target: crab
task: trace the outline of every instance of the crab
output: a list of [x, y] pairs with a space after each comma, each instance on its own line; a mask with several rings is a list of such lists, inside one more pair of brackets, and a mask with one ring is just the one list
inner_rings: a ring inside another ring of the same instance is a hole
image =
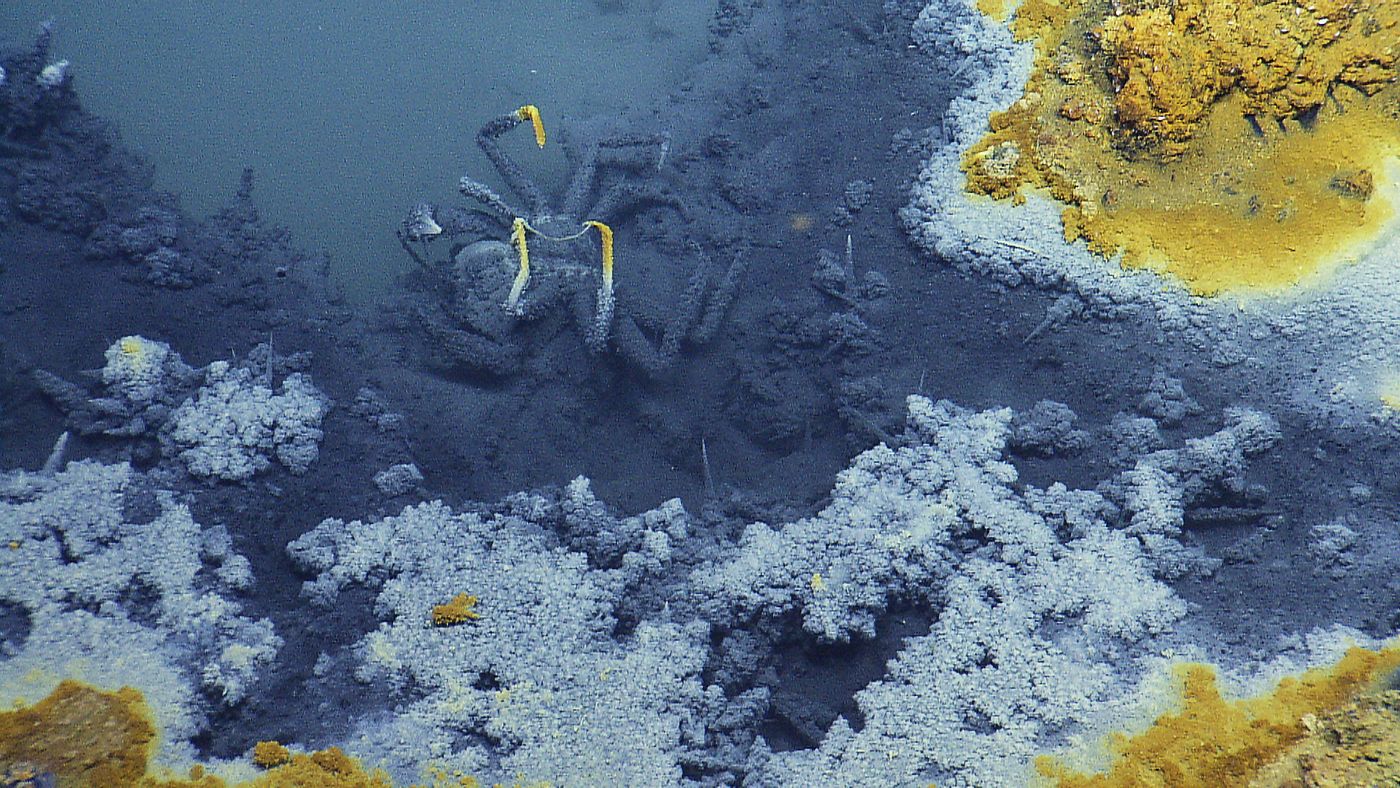
[[[474, 203], [472, 211], [418, 204], [399, 229], [400, 243], [416, 261], [439, 272], [434, 288], [438, 304], [418, 309], [419, 323], [455, 363], [494, 374], [509, 374], [517, 369], [527, 345], [522, 326], [564, 312], [595, 355], [613, 351], [654, 377], [672, 366], [684, 340], [702, 342], [711, 337], [738, 285], [743, 255], [737, 255], [725, 275], [715, 278], [699, 243], [692, 240], [686, 245], [699, 261], [679, 307], [658, 307], [624, 286], [614, 299], [610, 278], [603, 273], [597, 239], [590, 227], [611, 233], [605, 222], [618, 222], [645, 206], [665, 205], [689, 219], [684, 201], [652, 180], [635, 181], [629, 174], [660, 171], [669, 142], [664, 135], [625, 134], [590, 140], [573, 158], [577, 165], [562, 199], [555, 203], [499, 145], [500, 137], [526, 120], [536, 122], [536, 139], [543, 144], [543, 130], [533, 106], [489, 120], [478, 132], [477, 142], [521, 207], [468, 176], [459, 181], [459, 191]], [[450, 266], [433, 264], [427, 258], [428, 245], [439, 236], [455, 238], [465, 234], [481, 238], [458, 249]], [[523, 259], [528, 237], [528, 265]]]

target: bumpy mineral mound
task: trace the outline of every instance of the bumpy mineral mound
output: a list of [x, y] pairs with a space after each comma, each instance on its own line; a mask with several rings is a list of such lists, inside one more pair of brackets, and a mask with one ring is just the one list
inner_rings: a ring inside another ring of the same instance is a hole
[[1277, 762], [1264, 770], [1252, 784], [1255, 788], [1286, 788], [1290, 786], [1366, 786], [1392, 784], [1400, 773], [1400, 692], [1392, 690], [1361, 697], [1344, 707], [1322, 716], [1310, 715], [1303, 720], [1309, 735]]
[[1166, 159], [1180, 156], [1208, 112], [1221, 97], [1236, 91], [1242, 95], [1239, 110], [1263, 123], [1306, 117], [1322, 108], [1336, 89], [1345, 86], [1371, 97], [1396, 80], [1399, 9], [1394, 2], [1346, 0], [1234, 2], [1227, 0], [1144, 0], [1129, 12], [1111, 14], [1096, 31], [1116, 93], [1113, 104], [1124, 142], [1147, 146]]
[[1143, 0], [1112, 6], [1105, 0], [1025, 0], [1012, 23], [1018, 38], [1036, 41], [1037, 63], [1020, 100], [990, 119], [991, 132], [963, 156], [969, 191], [1000, 199], [1023, 200], [1026, 188], [1042, 188], [1067, 206], [1063, 216], [1067, 240], [1085, 239], [1091, 249], [1110, 257], [1122, 253], [1123, 264], [1169, 272], [1200, 296], [1252, 288], [1275, 290], [1299, 284], [1344, 262], [1376, 237], [1394, 214], [1383, 193], [1400, 151], [1400, 4], [1386, 0]]

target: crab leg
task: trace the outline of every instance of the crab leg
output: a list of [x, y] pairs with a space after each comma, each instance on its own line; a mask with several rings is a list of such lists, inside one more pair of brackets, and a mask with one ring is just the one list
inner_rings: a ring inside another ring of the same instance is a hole
[[498, 143], [498, 137], [522, 123], [523, 119], [518, 112], [512, 112], [489, 121], [481, 128], [476, 137], [477, 144], [486, 155], [509, 188], [527, 203], [529, 215], [538, 216], [547, 212], [547, 204], [543, 193], [535, 183], [527, 176], [522, 168], [502, 150]]
[[522, 215], [507, 203], [489, 187], [464, 175], [459, 182], [459, 192], [463, 195], [478, 202], [493, 216], [504, 224], [510, 225], [515, 218]]

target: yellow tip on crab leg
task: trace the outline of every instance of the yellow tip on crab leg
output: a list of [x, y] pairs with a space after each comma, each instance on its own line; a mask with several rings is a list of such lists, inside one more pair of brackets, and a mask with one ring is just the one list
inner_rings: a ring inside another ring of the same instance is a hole
[[517, 247], [519, 259], [519, 268], [504, 306], [509, 311], [515, 311], [522, 293], [530, 277], [530, 268], [529, 255], [526, 237], [527, 224], [523, 218], [516, 218], [513, 223], [511, 238], [511, 243]]
[[528, 104], [519, 108], [516, 112], [516, 116], [522, 121], [527, 120], [531, 122], [536, 142], [538, 147], [543, 148], [546, 143], [546, 134], [541, 115], [537, 106], [532, 104]]
[[604, 289], [611, 294], [613, 288], [613, 268], [614, 264], [613, 239], [613, 231], [608, 225], [598, 221], [586, 221], [584, 225], [597, 229], [600, 234], [602, 258], [602, 280]]

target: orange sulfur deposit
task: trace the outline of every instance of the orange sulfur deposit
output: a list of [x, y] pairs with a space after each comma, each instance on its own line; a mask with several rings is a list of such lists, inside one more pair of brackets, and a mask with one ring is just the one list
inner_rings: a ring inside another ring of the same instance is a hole
[[[1182, 687], [1182, 708], [1157, 719], [1146, 731], [1130, 737], [1115, 733], [1108, 745], [1114, 757], [1108, 772], [1086, 774], [1074, 770], [1053, 756], [1042, 756], [1035, 765], [1040, 776], [1063, 788], [1166, 786], [1277, 786], [1331, 783], [1290, 782], [1305, 769], [1329, 768], [1335, 776], [1350, 762], [1386, 751], [1388, 741], [1390, 763], [1397, 763], [1395, 744], [1400, 733], [1395, 726], [1397, 694], [1377, 687], [1400, 666], [1400, 646], [1377, 652], [1353, 647], [1337, 665], [1282, 680], [1269, 695], [1241, 700], [1224, 700], [1217, 689], [1214, 669], [1192, 662], [1175, 668]], [[1346, 740], [1333, 738], [1327, 732], [1348, 731]]]
[[442, 627], [454, 626], [482, 618], [480, 613], [474, 610], [479, 601], [478, 597], [464, 593], [458, 594], [447, 603], [433, 606], [431, 613], [433, 626]]
[[[28, 774], [30, 780], [50, 775], [64, 788], [226, 788], [230, 784], [195, 765], [187, 778], [153, 774], [149, 765], [157, 738], [156, 726], [140, 693], [130, 687], [110, 692], [72, 681], [63, 681], [47, 698], [32, 706], [0, 713], [0, 773], [14, 785]], [[250, 781], [238, 784], [247, 788], [392, 788], [388, 776], [380, 770], [366, 771], [360, 762], [334, 747], [312, 753], [293, 753], [275, 742], [262, 742], [253, 754], [267, 771]]]
[[1385, 0], [1026, 0], [1016, 12], [1012, 27], [1018, 38], [1037, 42], [1036, 63], [1021, 100], [990, 119], [991, 133], [964, 154], [968, 190], [998, 198], [1024, 199], [1021, 189], [1040, 187], [1065, 204], [1063, 222], [1067, 240], [1082, 239], [1104, 256], [1122, 252], [1125, 265], [1169, 272], [1199, 296], [1244, 289], [1277, 290], [1297, 284], [1362, 251], [1395, 214], [1378, 189], [1400, 152], [1400, 3]]
[[1304, 722], [1309, 734], [1277, 761], [1264, 769], [1252, 784], [1260, 788], [1291, 788], [1295, 786], [1365, 786], [1393, 784], [1400, 772], [1400, 692], [1390, 691], [1364, 696], [1331, 713], [1304, 718]]
[[109, 694], [72, 681], [64, 681], [42, 702], [33, 706], [0, 714], [0, 762], [9, 770], [31, 769], [38, 773], [51, 772], [64, 786], [110, 786], [135, 785], [144, 774], [156, 737], [156, 730], [141, 695], [128, 687]]

